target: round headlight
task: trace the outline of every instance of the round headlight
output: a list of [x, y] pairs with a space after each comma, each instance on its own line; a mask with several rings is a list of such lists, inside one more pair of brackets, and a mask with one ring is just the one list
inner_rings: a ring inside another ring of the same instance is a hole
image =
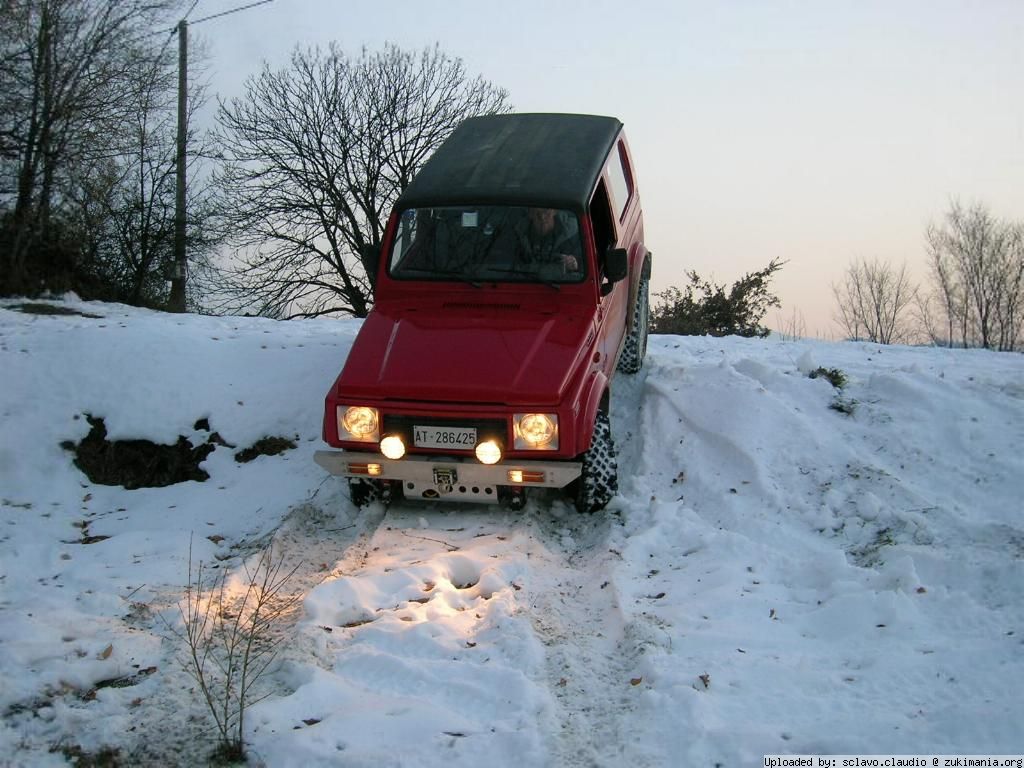
[[390, 435], [383, 438], [380, 443], [380, 449], [383, 455], [388, 459], [397, 460], [402, 458], [406, 452], [406, 448], [401, 438], [395, 435]]
[[347, 408], [342, 418], [342, 425], [345, 430], [356, 439], [365, 439], [375, 434], [378, 428], [378, 417], [376, 409], [367, 407], [354, 406]]
[[488, 440], [477, 444], [475, 451], [477, 458], [484, 464], [491, 465], [497, 463], [501, 458], [501, 450], [499, 445], [493, 440]]
[[535, 413], [523, 415], [519, 422], [519, 435], [528, 444], [533, 447], [542, 447], [551, 442], [556, 433], [556, 425], [549, 415]]

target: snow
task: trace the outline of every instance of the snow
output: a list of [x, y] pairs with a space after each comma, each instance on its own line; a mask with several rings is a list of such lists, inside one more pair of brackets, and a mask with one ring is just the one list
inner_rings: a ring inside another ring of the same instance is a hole
[[[653, 336], [643, 372], [615, 380], [611, 419], [619, 447], [620, 493], [605, 512], [582, 518], [554, 493], [533, 498], [521, 514], [484, 506], [405, 503], [356, 511], [341, 482], [315, 465], [324, 397], [360, 327], [357, 321], [302, 321], [176, 316], [68, 298], [52, 304], [93, 316], [26, 314], [0, 301], [0, 765], [63, 765], [67, 754], [116, 749], [126, 764], [198, 765], [214, 748], [214, 733], [174, 633], [192, 559], [241, 583], [260, 549], [270, 546], [297, 570], [286, 586], [302, 603], [276, 630], [286, 638], [245, 721], [250, 763], [271, 766], [597, 766], [754, 765], [766, 754], [1011, 754], [1024, 752], [1020, 705], [1024, 676], [1024, 355], [806, 341]], [[132, 491], [89, 483], [60, 443], [86, 436], [86, 414], [104, 418], [111, 439], [207, 440], [200, 418], [238, 450], [267, 435], [294, 439], [296, 449], [241, 465], [221, 446], [203, 464], [209, 480]], [[841, 391], [811, 371], [836, 368], [849, 379]], [[96, 684], [126, 676], [124, 688]]]

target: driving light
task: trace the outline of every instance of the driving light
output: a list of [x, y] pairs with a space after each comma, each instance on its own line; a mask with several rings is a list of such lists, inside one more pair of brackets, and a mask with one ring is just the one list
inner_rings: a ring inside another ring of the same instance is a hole
[[365, 442], [376, 442], [379, 438], [379, 417], [377, 409], [368, 407], [356, 406], [338, 406], [339, 439]]
[[501, 450], [499, 445], [493, 440], [487, 440], [477, 444], [475, 451], [477, 458], [484, 464], [491, 465], [497, 463], [501, 458]]
[[353, 475], [361, 475], [378, 476], [383, 473], [383, 467], [378, 463], [357, 462], [348, 464], [348, 471]]
[[389, 435], [382, 439], [380, 445], [380, 449], [383, 455], [388, 459], [397, 460], [402, 458], [406, 452], [406, 448], [401, 438], [396, 435]]
[[513, 418], [515, 439], [514, 444], [515, 448], [521, 450], [558, 450], [558, 417], [554, 414], [526, 413], [528, 414], [515, 414]]
[[545, 480], [545, 473], [542, 471], [535, 471], [519, 469], [513, 469], [508, 471], [508, 478], [510, 482], [514, 484], [533, 483], [543, 483]]

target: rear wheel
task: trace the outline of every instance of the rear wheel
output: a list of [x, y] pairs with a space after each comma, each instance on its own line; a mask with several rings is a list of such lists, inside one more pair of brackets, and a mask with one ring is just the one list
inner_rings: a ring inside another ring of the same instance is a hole
[[643, 278], [639, 284], [633, 318], [617, 368], [622, 373], [633, 374], [638, 372], [642, 367], [646, 353], [649, 321], [649, 278]]
[[582, 474], [576, 482], [574, 502], [579, 513], [592, 513], [603, 509], [618, 491], [616, 454], [608, 414], [602, 411], [597, 414], [590, 448], [582, 455]]

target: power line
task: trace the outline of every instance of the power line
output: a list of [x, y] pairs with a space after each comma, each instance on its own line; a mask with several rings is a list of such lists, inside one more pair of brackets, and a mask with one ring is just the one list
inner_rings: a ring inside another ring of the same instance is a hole
[[258, 1], [226, 11], [210, 15], [199, 19], [190, 23], [193, 25], [201, 23], [205, 21], [224, 16], [245, 10], [251, 8], [272, 2], [274, 0], [258, 0]]

